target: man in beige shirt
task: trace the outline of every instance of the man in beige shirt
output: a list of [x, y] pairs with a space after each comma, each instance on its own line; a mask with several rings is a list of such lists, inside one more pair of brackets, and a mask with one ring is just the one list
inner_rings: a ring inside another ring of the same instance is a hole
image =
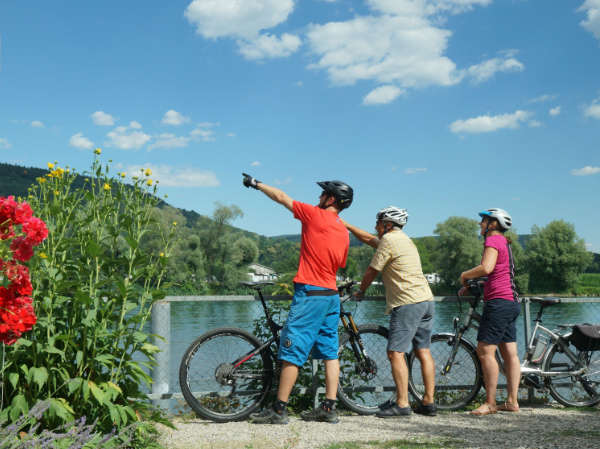
[[381, 272], [386, 294], [386, 314], [391, 314], [387, 350], [397, 391], [396, 402], [383, 403], [376, 415], [383, 418], [408, 415], [412, 413], [408, 399], [408, 369], [404, 355], [413, 348], [420, 362], [425, 391], [422, 402], [414, 411], [420, 414], [431, 416], [436, 415], [436, 407], [433, 400], [435, 379], [434, 362], [429, 349], [433, 324], [434, 305], [432, 292], [426, 279], [423, 274], [418, 250], [412, 241], [402, 230], [407, 221], [408, 214], [405, 209], [390, 206], [379, 211], [376, 216], [377, 220], [375, 227], [378, 237], [347, 223], [344, 225], [361, 241], [377, 249], [363, 277], [357, 297], [361, 297], [377, 275]]

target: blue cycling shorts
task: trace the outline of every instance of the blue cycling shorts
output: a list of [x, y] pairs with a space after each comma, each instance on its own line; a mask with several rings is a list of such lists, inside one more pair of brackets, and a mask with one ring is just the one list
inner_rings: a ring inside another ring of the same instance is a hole
[[322, 287], [318, 287], [307, 284], [296, 283], [294, 295], [289, 314], [280, 335], [280, 345], [278, 358], [298, 366], [302, 366], [308, 358], [312, 351], [312, 357], [316, 359], [333, 360], [338, 358], [338, 327], [340, 307], [340, 299], [338, 294], [327, 296], [307, 296], [307, 291], [330, 290]]

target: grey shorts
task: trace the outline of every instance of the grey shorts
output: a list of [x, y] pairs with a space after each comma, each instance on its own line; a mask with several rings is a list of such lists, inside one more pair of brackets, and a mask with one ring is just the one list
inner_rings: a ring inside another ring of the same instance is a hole
[[387, 351], [408, 353], [412, 349], [422, 349], [429, 348], [430, 344], [433, 327], [434, 301], [425, 301], [419, 303], [400, 306], [393, 308], [391, 314]]

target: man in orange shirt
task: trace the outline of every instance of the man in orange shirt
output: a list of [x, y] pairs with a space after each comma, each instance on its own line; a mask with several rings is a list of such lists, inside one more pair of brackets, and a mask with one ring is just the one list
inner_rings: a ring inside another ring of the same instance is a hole
[[289, 209], [302, 224], [301, 245], [298, 272], [294, 279], [295, 291], [288, 318], [281, 332], [278, 357], [282, 364], [277, 400], [272, 407], [249, 416], [252, 423], [284, 424], [288, 422], [287, 405], [292, 389], [297, 379], [299, 369], [306, 361], [312, 349], [313, 358], [325, 360], [326, 399], [315, 409], [301, 414], [302, 419], [335, 423], [339, 421], [335, 408], [339, 375], [338, 344], [338, 327], [340, 304], [336, 283], [336, 274], [338, 269], [345, 266], [349, 247], [349, 235], [338, 214], [352, 203], [353, 189], [342, 181], [326, 181], [316, 183], [323, 189], [317, 206], [295, 201], [280, 189], [265, 184], [244, 173], [243, 185], [262, 191], [267, 197]]

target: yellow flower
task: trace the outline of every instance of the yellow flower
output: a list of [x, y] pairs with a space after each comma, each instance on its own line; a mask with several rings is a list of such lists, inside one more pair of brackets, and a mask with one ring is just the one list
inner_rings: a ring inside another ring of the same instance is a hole
[[153, 180], [152, 179], [148, 179], [146, 182], [147, 185], [150, 186], [153, 184]]
[[126, 173], [125, 172], [121, 172], [120, 174], [121, 178], [125, 178], [126, 177]]
[[42, 177], [38, 177], [37, 180], [40, 184], [42, 184], [46, 182], [46, 179]]
[[47, 165], [49, 169], [53, 169], [55, 165], [54, 163], [48, 162]]
[[46, 253], [42, 252], [40, 252], [39, 255], [40, 258], [44, 259], [48, 258], [47, 257]]
[[94, 151], [95, 154], [100, 155], [102, 151], [101, 148], [96, 148]]
[[152, 170], [150, 168], [146, 168], [144, 172], [145, 177], [146, 176], [148, 176], [152, 175]]
[[177, 222], [175, 220], [173, 223], [173, 226], [177, 226]]
[[60, 192], [58, 190], [54, 190], [54, 195], [57, 196], [58, 196]]
[[111, 186], [107, 183], [106, 182], [103, 186], [103, 189], [107, 191], [109, 191], [111, 188]]
[[164, 253], [162, 252], [160, 252], [160, 257], [164, 257]]

